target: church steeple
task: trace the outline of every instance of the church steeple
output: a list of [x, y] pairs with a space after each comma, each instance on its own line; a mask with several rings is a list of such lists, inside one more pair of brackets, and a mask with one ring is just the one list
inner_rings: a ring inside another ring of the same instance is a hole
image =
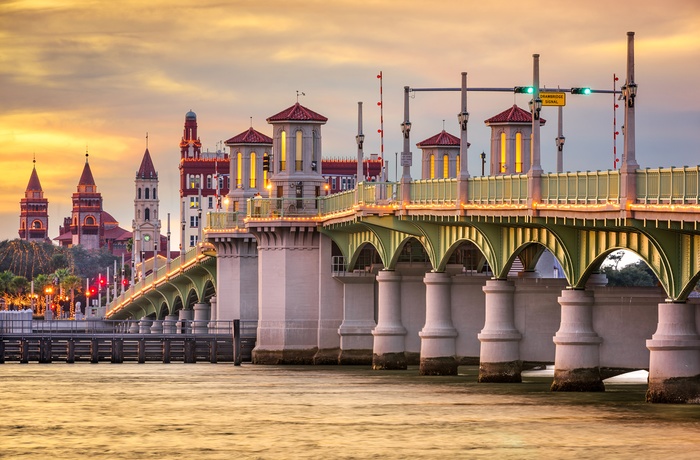
[[88, 159], [88, 155], [86, 152], [86, 159], [83, 171], [79, 180], [78, 187], [78, 192], [96, 192], [96, 185], [90, 167]]
[[25, 196], [20, 202], [20, 210], [21, 208], [19, 236], [21, 240], [40, 242], [48, 241], [48, 200], [44, 198], [43, 190], [36, 169], [36, 159], [34, 159], [32, 172], [25, 192]]
[[72, 246], [81, 245], [86, 249], [99, 249], [102, 245], [104, 238], [104, 224], [102, 220], [103, 206], [101, 193], [97, 192], [97, 187], [88, 160], [88, 153], [86, 152], [86, 161], [80, 178], [77, 187], [77, 192], [72, 194], [72, 200], [73, 206], [71, 215], [70, 228], [72, 236]]

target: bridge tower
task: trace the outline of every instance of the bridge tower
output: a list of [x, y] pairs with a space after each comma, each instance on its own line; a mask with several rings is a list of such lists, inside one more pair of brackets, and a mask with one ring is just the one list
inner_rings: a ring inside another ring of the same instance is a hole
[[228, 195], [230, 202], [229, 207], [234, 212], [246, 213], [246, 200], [253, 197], [259, 193], [268, 197], [270, 184], [269, 171], [273, 141], [270, 137], [255, 130], [251, 126], [248, 130], [225, 141], [225, 145], [229, 148], [231, 187]]
[[457, 177], [460, 170], [460, 138], [457, 137], [447, 132], [443, 129], [441, 132], [415, 145], [422, 150], [422, 179], [430, 179], [453, 178]]
[[45, 242], [50, 241], [48, 237], [48, 201], [44, 196], [43, 190], [36, 169], [36, 161], [34, 158], [33, 163], [33, 168], [25, 193], [25, 197], [21, 199], [20, 204], [21, 213], [19, 235], [20, 239], [31, 242]]
[[158, 174], [154, 167], [149, 150], [146, 148], [141, 164], [135, 178], [134, 219], [132, 224], [133, 232], [133, 252], [136, 262], [143, 262], [138, 258], [142, 252], [151, 252], [157, 250], [169, 249], [158, 245], [160, 238], [161, 222], [159, 218]]
[[[279, 198], [292, 198], [300, 200], [289, 206], [295, 206], [297, 210], [301, 207], [310, 210], [315, 208], [315, 198], [320, 196], [324, 181], [321, 169], [322, 148], [321, 137], [321, 126], [326, 123], [327, 118], [297, 103], [292, 106], [268, 118], [267, 122], [273, 125], [274, 147], [275, 157], [271, 168], [272, 172], [271, 176], [272, 196]], [[310, 197], [314, 200], [302, 200]]]
[[[490, 175], [526, 174], [530, 169], [532, 124], [532, 115], [514, 104], [512, 107], [488, 119], [484, 123], [491, 128]], [[544, 125], [547, 121], [540, 117], [540, 125]]]

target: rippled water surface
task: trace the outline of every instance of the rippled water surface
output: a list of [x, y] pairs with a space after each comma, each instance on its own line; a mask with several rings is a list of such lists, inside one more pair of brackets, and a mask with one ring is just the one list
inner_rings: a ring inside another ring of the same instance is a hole
[[25, 364], [0, 364], [0, 458], [183, 459], [281, 458], [344, 459], [467, 458], [574, 458], [697, 459], [700, 454], [700, 405], [652, 405], [644, 402], [645, 385], [608, 385], [605, 393], [550, 393], [548, 378], [530, 378], [521, 384], [476, 384], [476, 368], [462, 367], [458, 377], [420, 377], [415, 367], [405, 371], [373, 371], [364, 367], [284, 367], [219, 364]]

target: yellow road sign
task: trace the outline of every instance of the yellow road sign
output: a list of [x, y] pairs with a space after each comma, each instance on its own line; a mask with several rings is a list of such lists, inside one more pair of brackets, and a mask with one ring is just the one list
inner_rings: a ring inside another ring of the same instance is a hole
[[542, 106], [566, 106], [566, 93], [562, 92], [540, 92], [539, 96], [542, 101]]

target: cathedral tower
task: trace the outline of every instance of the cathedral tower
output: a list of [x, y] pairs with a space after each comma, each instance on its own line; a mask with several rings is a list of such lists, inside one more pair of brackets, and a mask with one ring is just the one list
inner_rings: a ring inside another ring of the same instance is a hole
[[39, 180], [35, 164], [37, 160], [33, 160], [34, 165], [25, 193], [25, 197], [21, 199], [20, 206], [21, 207], [19, 237], [23, 240], [33, 242], [50, 242], [48, 235], [48, 201], [44, 196], [42, 187]]

